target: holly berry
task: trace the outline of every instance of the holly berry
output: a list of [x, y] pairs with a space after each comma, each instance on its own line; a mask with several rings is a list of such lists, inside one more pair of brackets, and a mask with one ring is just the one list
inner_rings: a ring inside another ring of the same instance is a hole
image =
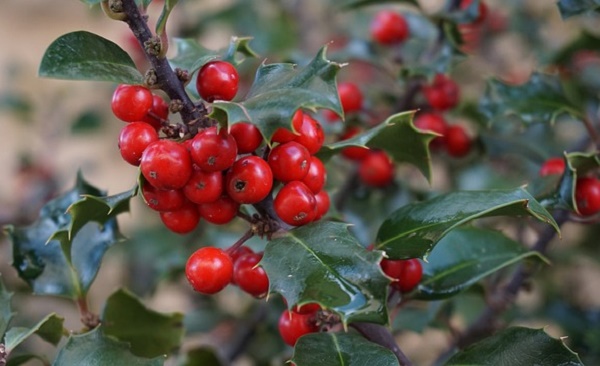
[[341, 104], [344, 111], [346, 113], [356, 112], [361, 110], [363, 102], [363, 96], [361, 91], [357, 85], [351, 82], [344, 82], [338, 84], [338, 92]]
[[222, 171], [230, 167], [234, 162], [237, 156], [237, 145], [234, 138], [224, 129], [217, 133], [216, 127], [211, 127], [196, 135], [192, 140], [190, 152], [193, 161], [202, 171], [211, 172]]
[[583, 177], [577, 179], [575, 190], [575, 199], [579, 213], [584, 216], [589, 216], [600, 212], [600, 180], [594, 177]]
[[217, 200], [221, 196], [223, 188], [223, 177], [221, 172], [207, 172], [200, 170], [195, 170], [190, 178], [182, 189], [186, 197], [191, 201], [198, 204], [213, 202]]
[[308, 172], [302, 180], [311, 191], [315, 194], [319, 193], [322, 189], [325, 184], [326, 180], [326, 170], [324, 165], [321, 160], [314, 156], [310, 156]]
[[[359, 161], [365, 158], [369, 154], [370, 150], [369, 148], [356, 146], [348, 147], [342, 149], [341, 154], [347, 159]], [[361, 129], [355, 126], [346, 129], [340, 138], [341, 141], [346, 140], [351, 138], [357, 135], [361, 132]]]
[[[479, 1], [478, 10], [478, 14], [477, 18], [473, 20], [470, 24], [477, 25], [479, 25], [484, 22], [487, 17], [488, 9], [485, 3], [481, 0]], [[459, 6], [461, 10], [466, 10], [470, 7], [473, 2], [473, 0], [461, 0]]]
[[151, 108], [143, 119], [143, 121], [149, 124], [157, 130], [162, 127], [162, 121], [168, 119], [169, 111], [169, 105], [161, 96], [157, 95], [153, 95], [153, 103]]
[[231, 136], [235, 139], [239, 155], [253, 152], [262, 144], [263, 138], [258, 128], [253, 124], [246, 122], [240, 122], [242, 123], [237, 123], [230, 127], [230, 132]]
[[120, 153], [123, 159], [130, 164], [135, 166], [139, 166], [141, 160], [142, 154], [149, 144], [159, 139], [157, 132], [152, 126], [144, 122], [132, 122], [123, 127], [120, 133], [118, 143]]
[[189, 151], [183, 145], [171, 140], [159, 140], [150, 144], [143, 152], [140, 164], [141, 170], [143, 175], [150, 184], [159, 189], [178, 189], [183, 187], [192, 175], [192, 164]]
[[214, 294], [220, 291], [230, 283], [233, 275], [233, 264], [229, 255], [221, 249], [213, 247], [204, 247], [199, 249], [190, 256], [186, 264], [185, 273], [189, 282], [196, 291], [205, 294]]
[[316, 214], [313, 220], [314, 221], [318, 220], [325, 215], [329, 211], [330, 205], [330, 198], [327, 192], [325, 191], [321, 191], [315, 195], [316, 205]]
[[445, 136], [445, 146], [447, 151], [450, 156], [458, 158], [466, 155], [470, 152], [472, 143], [470, 138], [463, 127], [459, 125], [452, 125], [447, 128]]
[[225, 185], [227, 193], [234, 201], [244, 204], [251, 204], [259, 202], [265, 198], [271, 190], [273, 183], [273, 175], [268, 163], [259, 157], [250, 155], [242, 158], [235, 162], [225, 176]]
[[302, 336], [306, 334], [318, 332], [319, 328], [316, 324], [315, 313], [304, 314], [286, 310], [280, 315], [278, 326], [279, 331], [282, 338], [285, 343], [293, 347], [298, 339]]
[[155, 188], [151, 184], [144, 182], [141, 190], [143, 199], [148, 206], [150, 208], [156, 211], [173, 211], [179, 209], [185, 204], [187, 200], [181, 189], [167, 190], [163, 190]]
[[153, 96], [149, 89], [142, 86], [121, 84], [116, 89], [113, 94], [111, 105], [112, 110], [115, 116], [123, 121], [127, 122], [142, 121], [153, 105]]
[[459, 100], [459, 87], [454, 81], [444, 74], [436, 74], [432, 84], [422, 86], [422, 91], [425, 98], [432, 108], [442, 111], [448, 110], [456, 106]]
[[293, 141], [296, 137], [296, 136], [298, 136], [288, 129], [280, 127], [276, 129], [271, 139], [272, 142], [276, 142], [281, 144]]
[[269, 280], [267, 275], [263, 268], [257, 265], [262, 258], [262, 254], [254, 253], [248, 253], [239, 257], [234, 263], [233, 281], [245, 292], [250, 294], [255, 297], [259, 298], [264, 296], [267, 294], [269, 287]]
[[316, 154], [324, 143], [325, 136], [322, 127], [318, 121], [317, 121], [309, 115], [302, 112], [299, 109], [295, 114], [292, 123], [293, 127], [297, 134], [294, 138], [294, 141], [304, 146], [310, 154]]
[[170, 230], [176, 233], [183, 234], [189, 233], [195, 229], [200, 220], [200, 214], [196, 205], [189, 202], [180, 208], [173, 211], [166, 211], [160, 212], [160, 217], [164, 225]]
[[237, 215], [239, 208], [239, 203], [235, 201], [227, 195], [223, 195], [216, 200], [215, 202], [205, 203], [198, 205], [198, 209], [202, 218], [211, 223], [218, 225], [226, 224], [232, 221]]
[[[253, 253], [255, 252], [249, 247], [245, 246], [242, 246], [231, 252], [229, 252], [231, 258], [234, 264], [237, 260], [237, 259], [246, 254]], [[235, 282], [235, 278], [231, 281]]]
[[409, 26], [403, 15], [391, 10], [381, 10], [375, 15], [370, 24], [370, 30], [371, 38], [377, 42], [384, 45], [393, 45], [405, 41], [409, 36]]
[[391, 285], [402, 292], [408, 292], [414, 289], [419, 283], [422, 277], [422, 265], [418, 259], [396, 260], [383, 259], [380, 264], [382, 269], [387, 275], [395, 280]]
[[564, 174], [565, 166], [565, 160], [561, 157], [555, 157], [549, 159], [544, 162], [539, 171], [539, 176], [560, 175]]
[[290, 225], [297, 226], [304, 225], [313, 221], [316, 214], [316, 201], [313, 192], [303, 183], [299, 181], [293, 181], [286, 184], [278, 193], [274, 201], [274, 207], [275, 211], [282, 221]]
[[388, 185], [392, 182], [394, 175], [394, 166], [388, 155], [383, 151], [371, 151], [360, 163], [358, 173], [361, 180], [365, 185], [376, 187], [384, 187]]
[[319, 304], [315, 303], [308, 303], [300, 306], [298, 305], [294, 306], [293, 310], [292, 311], [296, 313], [303, 314], [313, 314], [321, 310], [321, 306]]
[[237, 93], [238, 90], [239, 76], [237, 71], [233, 65], [224, 61], [213, 61], [204, 65], [199, 71], [196, 83], [196, 87], [199, 94], [203, 99], [209, 102], [213, 102], [215, 100], [222, 100], [229, 101], [233, 99]]
[[434, 138], [431, 143], [431, 147], [438, 148], [443, 144], [444, 140], [443, 136], [446, 136], [447, 126], [445, 119], [440, 115], [436, 113], [419, 113], [415, 118], [414, 123], [415, 127], [421, 130], [425, 131], [429, 131], [442, 135]]
[[307, 174], [309, 170], [311, 157], [309, 151], [302, 145], [294, 141], [278, 145], [271, 151], [268, 157], [268, 163], [275, 179], [284, 182], [303, 179]]

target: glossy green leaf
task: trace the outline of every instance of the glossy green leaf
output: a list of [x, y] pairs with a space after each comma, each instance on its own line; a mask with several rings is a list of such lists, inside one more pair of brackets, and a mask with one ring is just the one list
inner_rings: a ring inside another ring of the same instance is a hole
[[496, 79], [489, 79], [485, 93], [480, 100], [479, 109], [491, 123], [499, 122], [509, 117], [519, 118], [524, 123], [529, 124], [539, 122], [553, 123], [557, 117], [565, 113], [577, 116], [581, 115], [578, 109], [567, 99], [557, 76], [547, 74], [533, 73], [528, 81], [521, 85], [511, 85]]
[[541, 366], [572, 366], [583, 365], [577, 354], [569, 349], [562, 340], [550, 337], [544, 330], [519, 327], [510, 327], [493, 336], [480, 341], [468, 347], [451, 358], [445, 365], [450, 366], [481, 365], [508, 366], [528, 366], [532, 365]]
[[544, 259], [538, 252], [529, 251], [521, 244], [510, 239], [499, 232], [474, 228], [457, 228], [440, 240], [436, 247], [428, 257], [428, 262], [423, 264], [423, 277], [414, 296], [415, 298], [425, 300], [437, 300], [453, 296], [469, 287], [484, 278], [508, 266], [512, 265], [528, 258]]
[[75, 365], [90, 366], [122, 365], [133, 366], [159, 366], [163, 365], [165, 357], [158, 357], [151, 359], [139, 357], [131, 353], [127, 344], [116, 340], [103, 334], [99, 327], [89, 332], [81, 335], [75, 335], [71, 336], [63, 348], [61, 348], [52, 366], [71, 366]]
[[551, 214], [524, 189], [520, 188], [512, 190], [469, 191], [458, 191], [440, 195], [428, 200], [409, 204], [402, 207], [396, 211], [385, 220], [379, 229], [376, 240], [375, 249], [384, 250], [390, 258], [395, 259], [415, 258], [419, 257], [426, 258], [429, 253], [439, 241], [454, 228], [477, 218], [496, 216], [531, 216], [539, 220], [550, 224], [559, 232], [559, 228]]
[[79, 174], [75, 187], [62, 195], [48, 202], [40, 211], [39, 217], [33, 224], [23, 227], [7, 227], [7, 233], [12, 242], [13, 256], [13, 265], [21, 278], [31, 286], [36, 294], [56, 295], [71, 298], [78, 298], [84, 295], [93, 281], [100, 266], [103, 254], [120, 236], [118, 232], [116, 219], [112, 218], [101, 226], [94, 222], [89, 222], [80, 228], [72, 241], [72, 245], [68, 248], [63, 248], [58, 240], [49, 240], [57, 231], [68, 230], [71, 224], [71, 215], [66, 212], [71, 205], [79, 200], [82, 195], [102, 196], [103, 192], [87, 183]]
[[323, 147], [318, 153], [319, 157], [325, 160], [335, 153], [339, 152], [344, 148], [351, 146], [367, 146], [373, 148], [386, 150], [396, 162], [407, 162], [415, 165], [428, 180], [431, 180], [431, 158], [428, 146], [431, 141], [436, 135], [429, 132], [425, 132], [418, 129], [414, 126], [413, 122], [414, 110], [393, 115], [375, 127], [368, 130], [350, 139], [337, 142]]
[[7, 329], [14, 314], [11, 307], [11, 299], [13, 294], [7, 291], [2, 279], [2, 275], [0, 272], [0, 340], [2, 340], [3, 336]]
[[102, 316], [102, 329], [105, 334], [114, 337], [131, 345], [131, 351], [134, 355], [151, 358], [170, 353], [181, 345], [184, 333], [183, 323], [183, 315], [179, 313], [167, 314], [160, 313], [147, 308], [136, 296], [128, 291], [121, 289], [111, 295], [107, 301]]
[[400, 3], [409, 4], [414, 6], [419, 7], [419, 3], [415, 0], [347, 0], [341, 1], [337, 0], [333, 3], [338, 6], [349, 9], [354, 9], [366, 6], [383, 4]]
[[390, 366], [399, 365], [398, 360], [392, 351], [369, 341], [359, 335], [351, 333], [317, 333], [306, 335], [300, 338], [295, 346], [294, 353], [292, 360], [297, 366], [312, 366], [316, 365], [323, 366]]
[[279, 63], [275, 64], [263, 64], [258, 68], [254, 83], [242, 102], [215, 101], [213, 105], [214, 109], [212, 116], [216, 118], [222, 123], [232, 124], [244, 121], [254, 123], [269, 142], [274, 132], [279, 128], [291, 129], [291, 122], [293, 114], [300, 108], [315, 110], [320, 107], [330, 109], [342, 116], [342, 112], [335, 82], [335, 77], [342, 65], [330, 61], [325, 58], [325, 46], [308, 65], [300, 68], [292, 64]]
[[563, 19], [569, 18], [569, 17], [589, 12], [598, 11], [600, 10], [600, 0], [559, 0], [557, 3], [561, 15]]
[[111, 41], [89, 32], [83, 31], [78, 31], [63, 35], [57, 39], [49, 46], [44, 55], [38, 72], [39, 76], [58, 79], [106, 81], [119, 83], [136, 84], [142, 83], [143, 77], [128, 54], [116, 44]]
[[63, 323], [64, 319], [53, 313], [47, 316], [31, 328], [17, 327], [13, 327], [6, 333], [5, 340], [6, 351], [9, 353], [25, 340], [34, 334], [36, 334], [46, 341], [56, 346], [60, 341], [63, 335]]
[[166, 25], [167, 21], [170, 14], [173, 9], [178, 2], [178, 0], [166, 0], [163, 4], [163, 8], [161, 13], [157, 21], [156, 28], [156, 33], [159, 37], [160, 36], [165, 33]]
[[347, 224], [323, 221], [296, 228], [288, 232], [285, 236], [272, 240], [267, 244], [261, 264], [268, 275], [270, 282], [270, 291], [280, 293], [285, 297], [290, 308], [297, 304], [315, 302], [339, 314], [344, 324], [354, 321], [364, 321], [382, 324], [387, 323], [386, 296], [389, 279], [383, 275], [379, 265], [382, 255], [379, 251], [368, 251], [347, 231]]

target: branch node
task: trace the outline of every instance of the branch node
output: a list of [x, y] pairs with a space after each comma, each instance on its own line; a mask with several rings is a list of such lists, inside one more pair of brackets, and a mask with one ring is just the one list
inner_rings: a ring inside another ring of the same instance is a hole
[[151, 68], [145, 73], [144, 78], [144, 83], [150, 88], [155, 88], [158, 84], [158, 77], [155, 69]]
[[169, 105], [169, 111], [172, 113], [178, 113], [182, 110], [183, 106], [183, 104], [182, 100], [178, 99], [172, 99]]
[[144, 48], [147, 54], [151, 55], [156, 56], [160, 55], [161, 51], [162, 45], [160, 38], [156, 36], [153, 36], [144, 42]]
[[[116, 20], [123, 21], [127, 19], [127, 14], [123, 12], [122, 2], [120, 2], [120, 6], [114, 6], [115, 1], [104, 0], [101, 2], [101, 6], [105, 14], [111, 19]], [[119, 9], [120, 7], [120, 11], [116, 11]]]
[[175, 70], [174, 70], [178, 79], [185, 85], [186, 85], [190, 82], [191, 78], [189, 74], [188, 70], [184, 70], [180, 68], [175, 68]]

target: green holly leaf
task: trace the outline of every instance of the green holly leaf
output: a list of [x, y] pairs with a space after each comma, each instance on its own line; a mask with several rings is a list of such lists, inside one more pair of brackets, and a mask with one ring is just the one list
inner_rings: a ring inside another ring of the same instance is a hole
[[582, 115], [579, 111], [566, 97], [558, 76], [539, 73], [532, 74], [528, 82], [521, 85], [511, 85], [496, 79], [489, 79], [485, 93], [480, 100], [479, 109], [491, 123], [500, 122], [504, 119], [511, 117], [517, 118], [526, 124], [544, 122], [553, 123], [561, 115], [566, 113], [577, 117]]
[[216, 350], [208, 347], [199, 347], [191, 350], [187, 352], [184, 358], [178, 365], [181, 366], [194, 366], [201, 365], [222, 366], [225, 364], [220, 358]]
[[367, 6], [374, 5], [396, 3], [401, 3], [413, 5], [419, 7], [419, 3], [415, 0], [342, 0], [344, 1], [335, 0], [335, 5], [348, 9], [355, 9]]
[[130, 84], [139, 84], [143, 82], [143, 77], [136, 67], [128, 53], [111, 41], [89, 32], [83, 31], [78, 31], [63, 35], [54, 41], [45, 52], [38, 73], [42, 77], [60, 79], [105, 81]]
[[33, 360], [39, 360], [40, 362], [41, 363], [46, 365], [50, 364], [46, 359], [36, 355], [32, 354], [19, 354], [21, 355], [11, 356], [6, 365], [7, 366], [19, 366], [25, 364], [30, 361]]
[[482, 340], [470, 346], [453, 356], [445, 365], [450, 366], [477, 365], [518, 366], [526, 366], [533, 365], [546, 366], [567, 365], [571, 366], [583, 365], [577, 354], [569, 349], [561, 339], [552, 338], [542, 329], [533, 329], [521, 327], [510, 327], [491, 337]]
[[160, 313], [147, 308], [142, 303], [135, 295], [121, 288], [111, 295], [107, 301], [102, 316], [102, 329], [105, 335], [112, 336], [131, 345], [131, 352], [138, 356], [151, 358], [170, 353], [181, 345], [184, 336], [183, 315], [179, 313], [167, 314]]
[[387, 287], [390, 281], [382, 272], [379, 264], [383, 253], [376, 251], [367, 251], [347, 230], [348, 224], [324, 221], [296, 228], [288, 232], [285, 236], [272, 240], [267, 244], [261, 264], [269, 277], [270, 291], [279, 293], [285, 297], [290, 308], [297, 304], [315, 302], [339, 314], [344, 324], [354, 321], [363, 321], [381, 324], [387, 323], [386, 297]]
[[331, 109], [339, 115], [343, 114], [340, 103], [335, 82], [335, 77], [342, 65], [330, 61], [325, 58], [326, 47], [323, 47], [316, 56], [307, 66], [300, 68], [292, 64], [279, 63], [273, 64], [263, 64], [258, 68], [255, 80], [250, 90], [242, 102], [214, 101], [212, 117], [217, 119], [223, 124], [227, 123], [250, 122], [257, 126], [265, 138], [269, 141], [274, 133], [279, 128], [291, 129], [291, 120], [294, 113], [300, 108], [311, 110], [322, 108]]
[[84, 195], [100, 196], [104, 193], [89, 184], [78, 174], [76, 185], [73, 189], [50, 201], [41, 209], [39, 217], [33, 224], [23, 227], [7, 227], [6, 230], [12, 243], [13, 257], [13, 265], [17, 271], [19, 276], [31, 286], [35, 294], [42, 294], [62, 296], [75, 299], [81, 297], [86, 293], [94, 279], [100, 266], [103, 254], [120, 236], [115, 218], [111, 218], [100, 225], [94, 222], [89, 222], [80, 228], [73, 239], [66, 256], [59, 240], [50, 240], [56, 232], [67, 230], [71, 226], [72, 218], [67, 209]]
[[4, 343], [8, 354], [20, 344], [32, 335], [36, 334], [46, 341], [56, 346], [62, 338], [63, 334], [63, 323], [64, 319], [53, 313], [47, 316], [31, 328], [17, 327], [12, 327], [6, 334]]
[[440, 195], [428, 200], [409, 204], [402, 207], [390, 215], [379, 228], [375, 245], [375, 249], [384, 250], [391, 259], [426, 258], [429, 253], [440, 240], [453, 229], [474, 219], [493, 216], [531, 216], [539, 220], [551, 224], [559, 233], [559, 228], [551, 214], [532, 196], [522, 188], [511, 190], [469, 191], [458, 191]]
[[99, 327], [89, 332], [81, 335], [74, 335], [70, 337], [64, 347], [61, 348], [52, 366], [71, 366], [75, 365], [96, 366], [116, 365], [139, 366], [159, 366], [163, 365], [165, 357], [158, 357], [151, 359], [139, 357], [131, 353], [127, 344], [116, 340], [111, 337], [104, 335]]
[[8, 292], [2, 280], [2, 275], [0, 272], [0, 341], [3, 337], [14, 314], [11, 305], [11, 300], [13, 293]]
[[440, 240], [436, 247], [428, 257], [428, 262], [423, 265], [423, 277], [413, 297], [423, 300], [438, 300], [453, 296], [471, 286], [482, 279], [502, 269], [529, 258], [545, 261], [544, 257], [537, 252], [528, 250], [521, 244], [507, 237], [499, 232], [469, 227], [471, 228], [457, 228]]
[[391, 350], [371, 342], [359, 335], [351, 333], [315, 333], [300, 337], [295, 346], [292, 361], [296, 366], [362, 366], [366, 365], [377, 366], [390, 366], [399, 365], [398, 360]]
[[431, 178], [431, 158], [428, 145], [437, 135], [429, 132], [419, 130], [414, 126], [413, 121], [415, 111], [409, 111], [390, 116], [386, 120], [374, 127], [350, 139], [323, 146], [318, 155], [322, 160], [326, 160], [346, 147], [355, 146], [367, 147], [385, 150], [397, 162], [407, 162], [415, 165], [430, 182]]
[[569, 18], [569, 17], [589, 12], [596, 12], [600, 10], [600, 0], [559, 0], [557, 3], [560, 13], [563, 19]]

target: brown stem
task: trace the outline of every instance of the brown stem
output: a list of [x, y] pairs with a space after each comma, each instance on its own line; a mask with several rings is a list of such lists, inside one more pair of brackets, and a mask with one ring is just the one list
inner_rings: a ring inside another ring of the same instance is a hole
[[248, 240], [254, 236], [254, 232], [253, 229], [249, 229], [249, 230], [245, 232], [243, 236], [230, 247], [225, 251], [230, 254], [230, 255], [236, 251], [238, 249]]
[[600, 135], [599, 135], [597, 130], [592, 122], [591, 118], [585, 117], [582, 120], [587, 131], [596, 148], [596, 149], [600, 149]]
[[81, 322], [89, 329], [93, 329], [100, 325], [100, 319], [98, 315], [93, 313], [89, 311], [87, 300], [86, 296], [81, 296], [83, 297], [78, 298], [76, 302], [81, 316]]
[[400, 363], [401, 366], [412, 366], [412, 363], [402, 351], [396, 342], [393, 336], [389, 330], [383, 326], [371, 323], [358, 322], [349, 324], [367, 339], [373, 342], [391, 350], [395, 355]]
[[189, 98], [182, 83], [179, 79], [166, 58], [148, 52], [144, 45], [153, 39], [153, 35], [147, 24], [147, 18], [140, 11], [134, 0], [123, 0], [123, 11], [127, 16], [125, 20], [141, 46], [145, 51], [146, 56], [152, 67], [156, 75], [157, 81], [157, 86], [167, 93], [171, 100], [177, 100], [181, 101], [181, 110], [179, 111], [184, 122], [190, 127], [195, 130], [213, 125], [213, 121], [207, 117], [208, 112], [202, 103], [196, 104]]

